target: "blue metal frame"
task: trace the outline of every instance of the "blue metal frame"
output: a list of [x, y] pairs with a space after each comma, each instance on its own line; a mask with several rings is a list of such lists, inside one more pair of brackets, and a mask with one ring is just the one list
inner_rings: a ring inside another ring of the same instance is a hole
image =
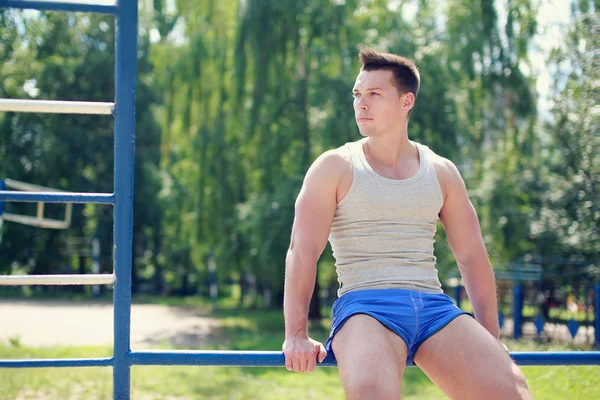
[[[168, 365], [191, 366], [228, 366], [251, 367], [285, 367], [285, 359], [282, 352], [274, 351], [197, 351], [151, 350], [149, 351], [132, 351], [127, 354], [127, 365]], [[600, 365], [600, 351], [577, 351], [575, 352], [514, 352], [510, 353], [511, 358], [520, 366]], [[91, 367], [99, 367], [116, 366], [115, 358], [83, 358], [81, 359], [39, 359], [17, 360], [0, 360], [0, 368]], [[317, 365], [321, 367], [336, 367], [337, 363], [329, 354], [325, 360]], [[120, 393], [116, 398], [125, 398]], [[413, 367], [415, 364], [407, 364], [407, 367]], [[130, 390], [128, 385], [126, 391]]]
[[91, 358], [69, 359], [38, 359], [16, 360], [0, 360], [0, 367], [5, 368], [29, 368], [60, 367], [99, 367], [114, 366], [114, 358]]
[[[118, 14], [118, 5], [97, 5], [85, 3], [79, 3], [75, 0], [71, 2], [58, 2], [46, 1], [24, 0], [0, 0], [0, 8], [6, 8], [31, 9], [41, 10], [58, 11], [85, 12], [89, 12], [111, 14]], [[130, 2], [133, 0], [119, 0], [121, 1]]]
[[521, 284], [517, 282], [513, 288], [513, 304], [514, 308], [513, 313], [513, 321], [514, 325], [513, 334], [514, 339], [517, 340], [521, 338], [522, 334], [522, 323], [523, 317], [522, 313], [523, 305], [523, 289]]
[[109, 204], [115, 204], [115, 197], [113, 194], [103, 193], [77, 193], [33, 192], [6, 191], [4, 186], [0, 192], [0, 200], [4, 201], [19, 202], [33, 202], [56, 203], [86, 203]]
[[[133, 365], [176, 365], [199, 366], [234, 366], [257, 367], [285, 367], [285, 359], [282, 352], [274, 351], [181, 351], [166, 350], [164, 351], [152, 350], [150, 351], [136, 351], [129, 354]], [[592, 351], [577, 351], [575, 352], [513, 352], [509, 354], [517, 364], [530, 366], [537, 365], [600, 365], [600, 352]], [[317, 364], [318, 366], [333, 367], [338, 365], [330, 354], [322, 363]], [[406, 364], [410, 367], [415, 364]]]
[[132, 265], [134, 158], [136, 79], [138, 20], [138, 8], [137, 1], [120, 0], [116, 26], [116, 53], [115, 78], [116, 108], [114, 159], [114, 187], [116, 202], [114, 213], [114, 238], [115, 246], [114, 267], [116, 275], [116, 282], [114, 288], [114, 359], [113, 378], [115, 399], [129, 399], [130, 385], [130, 322]]
[[[0, 180], [0, 216], [3, 208], [2, 201], [96, 203], [114, 205], [114, 267], [116, 278], [114, 289], [114, 356], [110, 358], [23, 360], [0, 360], [0, 368], [69, 367], [113, 366], [114, 399], [126, 400], [130, 399], [130, 366], [135, 365], [187, 365], [284, 367], [285, 361], [283, 352], [233, 351], [132, 351], [130, 345], [133, 213], [134, 158], [138, 8], [136, 0], [119, 0], [117, 6], [79, 4], [74, 0], [70, 3], [46, 1], [18, 0], [0, 0], [0, 7], [8, 7], [107, 13], [116, 14], [115, 113], [114, 144], [114, 194], [92, 193], [45, 193], [5, 191]], [[594, 352], [523, 352], [511, 353], [511, 357], [520, 365], [600, 365], [600, 351]], [[595, 289], [596, 327], [596, 343], [600, 345], [600, 284]], [[336, 366], [335, 360], [329, 355], [319, 366]], [[516, 287], [516, 303], [520, 303], [520, 287]]]

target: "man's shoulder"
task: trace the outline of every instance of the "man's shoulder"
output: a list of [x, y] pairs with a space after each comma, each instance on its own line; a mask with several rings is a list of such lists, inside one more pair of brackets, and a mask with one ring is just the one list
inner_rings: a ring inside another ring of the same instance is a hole
[[309, 168], [304, 178], [303, 186], [304, 190], [316, 190], [322, 193], [328, 193], [331, 189], [334, 196], [335, 191], [343, 177], [352, 172], [352, 165], [350, 152], [346, 150], [344, 146], [328, 150], [319, 155]]
[[352, 162], [350, 147], [348, 143], [339, 147], [325, 151], [313, 162], [311, 169], [323, 173], [327, 172], [330, 173], [342, 173], [349, 168], [351, 168]]
[[457, 183], [462, 179], [459, 171], [454, 162], [449, 159], [438, 154], [431, 149], [427, 146], [421, 145], [426, 153], [428, 158], [434, 167], [438, 178], [442, 187], [447, 187], [447, 185], [451, 185]]
[[444, 157], [438, 154], [428, 146], [422, 143], [414, 142], [415, 143], [422, 147], [423, 150], [426, 154], [428, 160], [430, 160], [435, 167], [437, 172], [438, 169], [443, 170], [442, 172], [445, 172], [450, 169], [456, 168], [453, 162], [447, 158]]

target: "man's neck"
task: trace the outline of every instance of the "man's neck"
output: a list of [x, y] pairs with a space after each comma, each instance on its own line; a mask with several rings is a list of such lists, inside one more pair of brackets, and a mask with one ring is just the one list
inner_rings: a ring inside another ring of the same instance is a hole
[[364, 145], [364, 150], [366, 155], [377, 160], [383, 164], [390, 166], [395, 166], [402, 159], [409, 159], [415, 156], [418, 156], [418, 151], [413, 143], [409, 140], [406, 131], [393, 136], [391, 135], [384, 135], [376, 137], [369, 137]]

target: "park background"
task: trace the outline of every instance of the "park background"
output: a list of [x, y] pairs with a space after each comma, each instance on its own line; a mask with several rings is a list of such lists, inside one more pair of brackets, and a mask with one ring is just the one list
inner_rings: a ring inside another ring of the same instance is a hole
[[[539, 282], [560, 295], [575, 293], [587, 316], [588, 287], [598, 276], [600, 208], [599, 191], [598, 84], [598, 5], [596, 1], [455, 0], [439, 1], [330, 0], [144, 1], [140, 1], [136, 130], [133, 266], [133, 298], [209, 310], [210, 281], [217, 281], [221, 314], [227, 320], [252, 319], [247, 337], [264, 337], [226, 343], [238, 348], [275, 346], [281, 337], [281, 305], [285, 259], [297, 195], [308, 166], [322, 152], [360, 138], [353, 117], [351, 88], [360, 66], [356, 51], [366, 45], [411, 57], [418, 64], [423, 82], [409, 126], [409, 136], [457, 163], [478, 213], [491, 260], [497, 271], [510, 271], [523, 263], [537, 265], [552, 279]], [[105, 16], [0, 9], [0, 97], [93, 101], [109, 101], [114, 98], [114, 19]], [[0, 177], [76, 192], [113, 192], [113, 122], [107, 117], [2, 113], [0, 117]], [[83, 238], [100, 240], [100, 272], [112, 272], [112, 211], [109, 206], [75, 205], [70, 229], [46, 230], [10, 223], [3, 224], [0, 263], [1, 274], [43, 274], [90, 273], [94, 265], [88, 251], [73, 251], [73, 244]], [[317, 286], [310, 311], [314, 321], [326, 323], [337, 286], [334, 261], [328, 247], [319, 262]], [[92, 299], [91, 288], [1, 288], [0, 294], [7, 298]], [[440, 225], [436, 238], [436, 256], [443, 283], [455, 276], [456, 266]], [[7, 203], [6, 212], [34, 214], [35, 205]], [[63, 218], [63, 206], [46, 204], [47, 217]], [[25, 351], [16, 338], [1, 349], [8, 354]], [[579, 379], [598, 389], [598, 368]], [[110, 298], [110, 288], [105, 287], [99, 297]], [[321, 373], [335, 381], [335, 371]]]

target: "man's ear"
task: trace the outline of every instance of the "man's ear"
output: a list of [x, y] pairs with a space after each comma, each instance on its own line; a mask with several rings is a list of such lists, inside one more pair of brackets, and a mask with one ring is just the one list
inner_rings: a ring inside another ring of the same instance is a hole
[[414, 94], [410, 92], [407, 93], [403, 95], [403, 100], [402, 104], [403, 108], [407, 111], [411, 110], [414, 106], [415, 98]]

